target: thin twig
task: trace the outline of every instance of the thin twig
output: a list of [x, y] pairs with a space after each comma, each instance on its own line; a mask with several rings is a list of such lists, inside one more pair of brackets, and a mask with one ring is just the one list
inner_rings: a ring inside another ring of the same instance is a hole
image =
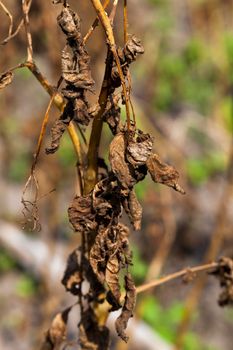
[[33, 62], [33, 53], [32, 42], [32, 38], [30, 30], [29, 17], [29, 13], [31, 2], [31, 0], [22, 0], [22, 7], [24, 19], [24, 25], [26, 34], [27, 42], [27, 61], [29, 62]]
[[9, 25], [8, 36], [10, 36], [12, 32], [13, 28], [13, 17], [9, 10], [7, 8], [2, 2], [1, 0], [0, 2], [0, 6], [1, 6], [3, 10], [9, 18], [10, 23]]
[[112, 63], [112, 54], [109, 48], [108, 49], [107, 56], [106, 60], [105, 73], [98, 102], [100, 106], [99, 110], [93, 121], [91, 134], [87, 157], [88, 161], [88, 167], [85, 175], [84, 182], [85, 183], [84, 188], [84, 193], [86, 194], [90, 192], [93, 188], [96, 183], [97, 176], [98, 170], [98, 157], [99, 147], [101, 136], [103, 124], [102, 116], [107, 104], [107, 100], [109, 93], [109, 87], [110, 89], [109, 80], [111, 75]]
[[1, 42], [0, 45], [4, 45], [8, 43], [11, 39], [15, 37], [19, 32], [24, 23], [24, 19], [21, 19], [21, 20], [18, 26], [15, 31]]
[[110, 14], [109, 17], [111, 25], [113, 26], [113, 22], [116, 14], [116, 10], [118, 5], [118, 0], [114, 0], [112, 9]]
[[49, 118], [49, 112], [51, 108], [55, 95], [55, 93], [54, 93], [51, 98], [48, 105], [45, 115], [43, 120], [39, 137], [38, 141], [37, 146], [36, 152], [34, 156], [34, 160], [32, 166], [32, 171], [34, 170], [38, 159], [39, 154], [41, 149], [42, 143], [45, 133]]
[[[85, 45], [87, 41], [97, 26], [98, 26], [99, 22], [99, 18], [97, 16], [92, 25], [85, 36], [84, 35], [83, 44]], [[104, 5], [103, 3], [103, 8], [106, 9], [110, 1], [111, 0], [105, 0]]]
[[125, 45], [128, 40], [128, 13], [127, 0], [124, 0], [124, 41]]
[[204, 271], [211, 270], [217, 267], [218, 265], [218, 263], [214, 262], [206, 264], [203, 265], [197, 266], [196, 266], [192, 268], [186, 268], [182, 270], [169, 275], [155, 280], [143, 285], [136, 288], [136, 293], [138, 294], [148, 290], [154, 287], [161, 285], [170, 281], [177, 278], [185, 276], [188, 274], [193, 274]]

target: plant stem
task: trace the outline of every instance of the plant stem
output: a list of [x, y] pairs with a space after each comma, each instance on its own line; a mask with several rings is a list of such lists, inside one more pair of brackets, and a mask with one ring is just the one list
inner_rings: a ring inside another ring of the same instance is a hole
[[188, 274], [193, 274], [204, 271], [209, 270], [211, 270], [217, 267], [218, 265], [218, 263], [214, 262], [211, 263], [202, 265], [191, 268], [186, 268], [182, 270], [161, 278], [155, 280], [143, 285], [136, 288], [136, 293], [138, 294], [148, 290], [154, 287], [161, 285], [170, 281], [177, 278], [182, 277]]
[[[48, 93], [52, 98], [53, 95], [53, 102], [56, 106], [61, 112], [63, 111], [65, 106], [65, 102], [61, 94], [59, 94], [56, 90], [48, 81], [42, 74], [39, 70], [34, 61], [32, 62], [26, 62], [25, 65], [33, 74], [40, 83], [42, 86]], [[72, 141], [76, 153], [80, 164], [82, 164], [81, 153], [81, 151], [80, 142], [75, 129], [73, 122], [69, 122], [71, 123], [68, 126], [68, 131]]]
[[98, 102], [99, 102], [100, 109], [95, 117], [93, 122], [88, 151], [87, 157], [88, 163], [88, 167], [84, 179], [84, 194], [88, 194], [92, 190], [95, 185], [97, 180], [98, 170], [98, 154], [103, 124], [102, 116], [106, 107], [108, 95], [109, 95], [109, 81], [111, 73], [112, 65], [112, 54], [109, 48], [108, 49], [106, 61], [106, 65], [104, 77]]
[[126, 112], [127, 120], [127, 126], [129, 130], [130, 128], [130, 116], [129, 101], [123, 73], [121, 67], [120, 61], [116, 50], [116, 46], [113, 31], [111, 24], [111, 22], [104, 9], [100, 1], [101, 0], [91, 0], [92, 3], [102, 24], [104, 29], [112, 52], [117, 66], [118, 71], [121, 81], [123, 92], [125, 99]]

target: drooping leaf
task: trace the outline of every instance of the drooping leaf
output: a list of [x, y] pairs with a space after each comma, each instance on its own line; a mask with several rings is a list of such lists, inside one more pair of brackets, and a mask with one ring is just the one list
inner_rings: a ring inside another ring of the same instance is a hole
[[146, 163], [152, 179], [154, 182], [163, 184], [173, 188], [174, 189], [182, 194], [185, 194], [185, 192], [180, 186], [178, 183], [179, 175], [178, 171], [172, 166], [169, 165], [163, 162], [158, 155], [154, 153], [150, 156], [149, 157]]
[[133, 311], [135, 306], [136, 300], [136, 289], [132, 278], [130, 274], [128, 273], [125, 277], [125, 286], [126, 294], [124, 303], [121, 314], [120, 315], [117, 319], [115, 323], [116, 330], [118, 335], [119, 336], [126, 342], [128, 341], [128, 337], [125, 332], [129, 320], [133, 315]]

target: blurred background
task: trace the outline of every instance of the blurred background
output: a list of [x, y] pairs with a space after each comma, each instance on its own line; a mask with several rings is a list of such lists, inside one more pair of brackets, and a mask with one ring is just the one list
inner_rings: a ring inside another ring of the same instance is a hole
[[[232, 146], [233, 126], [233, 0], [129, 0], [129, 32], [141, 38], [146, 52], [131, 67], [133, 92], [132, 97], [139, 127], [155, 136], [155, 150], [163, 159], [177, 168], [180, 174], [180, 183], [186, 190], [186, 195], [182, 196], [168, 188], [152, 183], [149, 177], [137, 186], [137, 192], [144, 210], [141, 232], [132, 232], [131, 239], [134, 255], [134, 264], [132, 271], [137, 286], [160, 276], [202, 263], [207, 250], [216, 235], [220, 237], [216, 256], [233, 255], [233, 199], [232, 195], [233, 172]], [[27, 68], [17, 70], [12, 84], [0, 92], [0, 310], [0, 348], [7, 350], [15, 348], [22, 350], [37, 348], [54, 315], [63, 308], [75, 302], [75, 298], [67, 294], [60, 282], [68, 255], [78, 244], [80, 238], [73, 234], [67, 215], [67, 209], [75, 193], [76, 175], [76, 157], [68, 133], [63, 137], [61, 147], [55, 155], [46, 156], [44, 150], [48, 142], [48, 130], [37, 166], [37, 175], [39, 183], [39, 215], [42, 228], [40, 232], [31, 232], [27, 227], [24, 231], [21, 199], [23, 188], [29, 175], [41, 124], [50, 98]], [[167, 284], [139, 295], [134, 319], [129, 328], [130, 342], [126, 345], [117, 339], [113, 326], [114, 314], [110, 317], [109, 325], [112, 330], [112, 350], [170, 350], [177, 337], [177, 331], [185, 311], [186, 300], [194, 283], [184, 284], [178, 279]], [[233, 342], [233, 310], [228, 308], [220, 308], [217, 304], [220, 288], [214, 277], [209, 276], [192, 315], [191, 325], [185, 335], [183, 350], [231, 350]], [[30, 19], [35, 61], [42, 72], [54, 86], [60, 77], [60, 56], [66, 40], [55, 22], [61, 6], [54, 6], [51, 1], [32, 0]], [[104, 34], [100, 25], [89, 40], [87, 46], [91, 59], [92, 74], [96, 82], [96, 94], [90, 95], [90, 101], [95, 103], [103, 76], [106, 51]], [[23, 27], [17, 36], [5, 45], [0, 47], [0, 74], [26, 59], [26, 41]], [[69, 0], [82, 19], [82, 33], [86, 33], [96, 16], [89, 1]], [[21, 1], [5, 0], [5, 4], [13, 15], [15, 29], [22, 18]], [[118, 45], [123, 43], [123, 30], [122, 7], [120, 3], [116, 17], [114, 29]], [[0, 6], [0, 42], [8, 36], [9, 19]], [[104, 127], [100, 154], [107, 160], [107, 150], [111, 137], [108, 128]], [[78, 309], [73, 309], [69, 324], [69, 338], [75, 333], [78, 320]], [[59, 111], [52, 107], [50, 114], [50, 125], [59, 115]], [[87, 138], [90, 133], [90, 127], [86, 130]]]

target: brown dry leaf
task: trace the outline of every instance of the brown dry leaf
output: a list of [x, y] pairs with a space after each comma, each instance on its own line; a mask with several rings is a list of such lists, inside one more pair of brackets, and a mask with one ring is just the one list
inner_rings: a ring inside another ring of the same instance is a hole
[[56, 350], [60, 349], [61, 344], [65, 341], [66, 337], [66, 332], [68, 317], [69, 313], [72, 308], [73, 307], [70, 307], [66, 309], [61, 313], [59, 313], [55, 316], [49, 329], [46, 333], [45, 339], [41, 347], [41, 350]]
[[82, 313], [81, 317], [81, 321], [79, 325], [80, 335], [79, 339], [81, 347], [82, 350], [108, 350], [109, 348], [109, 331], [107, 327], [98, 325], [98, 323], [95, 316], [94, 311], [89, 307], [87, 310]]
[[150, 155], [146, 163], [148, 170], [150, 173], [151, 177], [154, 182], [163, 184], [173, 188], [174, 189], [182, 194], [185, 194], [185, 192], [180, 186], [177, 182], [179, 178], [179, 174], [177, 170], [174, 167], [167, 164], [162, 161], [158, 155], [154, 153], [154, 154]]
[[11, 84], [12, 80], [13, 80], [14, 74], [10, 71], [8, 72], [7, 72], [1, 75], [0, 78], [0, 90], [3, 89], [10, 84]]
[[120, 97], [117, 95], [110, 95], [108, 98], [106, 109], [102, 117], [105, 122], [109, 125], [110, 130], [111, 130], [113, 135], [115, 135], [121, 130], [119, 130], [121, 115], [120, 116], [121, 110], [121, 109], [118, 105]]
[[131, 139], [127, 146], [127, 159], [132, 165], [137, 166], [144, 165], [151, 154], [152, 152], [153, 141], [152, 137], [148, 134], [144, 134], [143, 132], [139, 130], [138, 133], [139, 133], [136, 139], [136, 141]]
[[113, 307], [111, 311], [119, 309], [121, 307], [120, 300], [121, 295], [120, 288], [119, 277], [120, 267], [119, 260], [116, 254], [112, 256], [111, 256], [107, 263], [105, 276], [106, 282], [111, 292], [111, 298], [108, 297], [108, 300]]
[[74, 111], [75, 113], [74, 120], [79, 123], [83, 125], [88, 125], [90, 121], [92, 116], [88, 113], [88, 104], [86, 100], [85, 99], [84, 95], [79, 98], [74, 99], [73, 104]]
[[91, 195], [81, 197], [77, 196], [74, 198], [72, 203], [70, 207], [68, 208], [68, 212], [69, 220], [73, 226], [74, 230], [77, 232], [84, 232], [88, 233], [96, 229], [97, 225], [95, 221], [95, 216], [93, 212], [92, 211], [92, 204]]
[[130, 190], [128, 197], [125, 197], [122, 202], [123, 207], [129, 218], [135, 230], [140, 230], [141, 226], [142, 214], [142, 208], [137, 198], [136, 194], [134, 190], [132, 190], [131, 192]]
[[73, 10], [68, 7], [64, 7], [62, 10], [62, 11], [59, 15], [58, 14], [57, 21], [63, 32], [68, 38], [72, 38], [79, 39], [81, 35], [80, 30], [80, 19], [78, 15]]
[[132, 35], [127, 42], [124, 48], [124, 52], [125, 58], [129, 64], [136, 60], [136, 58], [138, 54], [142, 54], [144, 53], [144, 49], [141, 43], [140, 39], [139, 39], [134, 35]]
[[108, 253], [106, 245], [107, 237], [109, 233], [109, 228], [104, 228], [100, 229], [95, 239], [95, 241], [90, 251], [90, 258], [89, 258], [91, 266], [99, 281], [103, 284], [105, 280], [105, 273], [106, 267], [107, 261], [106, 263], [107, 257], [107, 253]]
[[135, 183], [135, 182], [133, 178], [130, 173], [130, 171], [128, 165], [125, 160], [125, 138], [123, 133], [118, 133], [113, 139], [110, 145], [109, 156], [109, 158], [112, 170], [122, 187], [128, 189], [128, 188], [132, 188]]
[[219, 259], [219, 263], [217, 268], [216, 269], [212, 274], [213, 274], [219, 279], [221, 288], [223, 289], [219, 297], [219, 298], [218, 302], [220, 306], [233, 305], [233, 259], [227, 257], [223, 257]]
[[50, 132], [51, 136], [51, 142], [50, 146], [46, 148], [46, 154], [48, 154], [55, 153], [58, 149], [60, 145], [60, 141], [62, 136], [65, 131], [67, 126], [66, 125], [63, 121], [59, 119], [54, 124]]
[[80, 286], [80, 282], [82, 281], [80, 268], [79, 257], [80, 253], [78, 250], [74, 250], [68, 257], [66, 269], [63, 276], [62, 283], [65, 287], [67, 291], [68, 291], [74, 295], [78, 295], [79, 294]]
[[128, 341], [128, 337], [125, 332], [129, 320], [133, 315], [133, 311], [135, 306], [136, 300], [136, 290], [133, 279], [129, 273], [125, 276], [125, 286], [126, 294], [124, 303], [121, 314], [117, 319], [115, 323], [116, 330], [118, 335], [119, 336], [126, 342]]

